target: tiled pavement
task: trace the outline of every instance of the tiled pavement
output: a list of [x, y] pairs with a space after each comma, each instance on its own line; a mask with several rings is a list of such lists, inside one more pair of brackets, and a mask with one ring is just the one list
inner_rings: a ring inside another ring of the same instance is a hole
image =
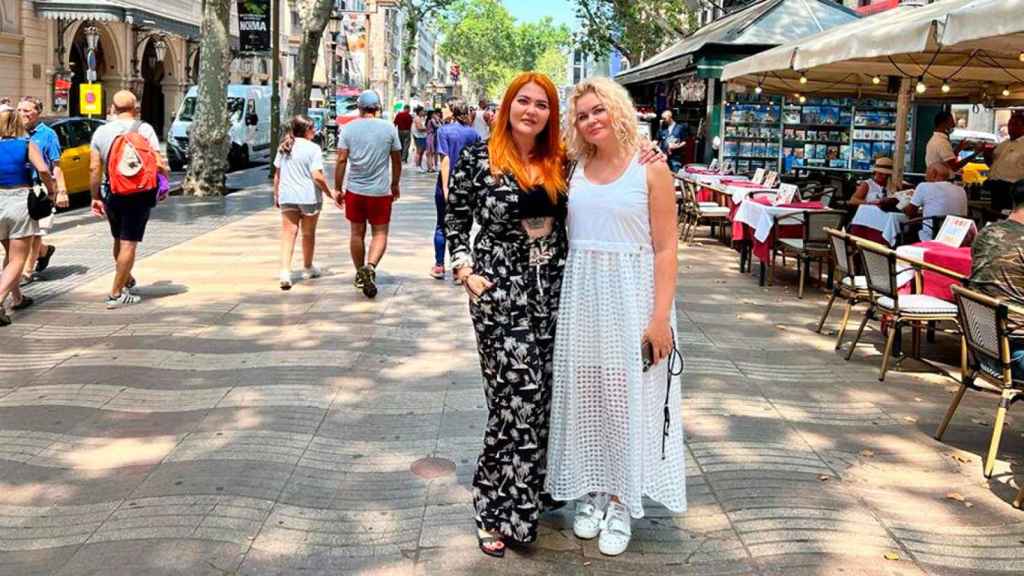
[[[711, 242], [682, 248], [680, 338], [687, 361], [684, 408], [687, 435], [689, 512], [676, 518], [656, 506], [635, 528], [628, 553], [612, 560], [572, 537], [568, 515], [548, 516], [539, 545], [496, 562], [475, 549], [468, 487], [485, 415], [473, 338], [462, 293], [450, 284], [429, 279], [433, 206], [428, 179], [411, 174], [396, 212], [394, 239], [381, 271], [382, 294], [370, 303], [351, 288], [341, 214], [329, 209], [317, 243], [329, 274], [282, 294], [275, 285], [277, 220], [264, 185], [219, 201], [177, 200], [159, 210], [138, 275], [149, 298], [137, 308], [106, 312], [100, 302], [109, 277], [103, 256], [108, 240], [95, 223], [57, 233], [59, 266], [87, 265], [87, 273], [0, 333], [0, 575], [535, 574], [823, 574], [1020, 574], [1024, 569], [1024, 513], [1009, 506], [1021, 477], [1021, 428], [1012, 411], [995, 477], [984, 482], [980, 464], [991, 429], [994, 401], [969, 395], [943, 444], [930, 439], [955, 383], [909, 360], [883, 384], [876, 379], [881, 337], [872, 329], [850, 364], [832, 351], [832, 337], [812, 333], [823, 297], [796, 300], [787, 280], [764, 290], [738, 271], [733, 253]], [[452, 461], [456, 472], [427, 480], [411, 471], [414, 461], [430, 456]], [[957, 343], [943, 336], [925, 352], [955, 362]]]

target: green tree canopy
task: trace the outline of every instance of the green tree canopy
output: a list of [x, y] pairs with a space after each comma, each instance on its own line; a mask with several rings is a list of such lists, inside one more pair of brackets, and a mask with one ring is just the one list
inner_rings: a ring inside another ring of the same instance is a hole
[[440, 48], [443, 55], [459, 65], [462, 71], [480, 91], [493, 98], [498, 97], [511, 79], [520, 71], [537, 69], [541, 57], [552, 48], [558, 49], [567, 47], [571, 41], [571, 33], [565, 25], [555, 25], [550, 17], [531, 23], [518, 23], [499, 0], [457, 0], [448, 10], [441, 24], [444, 40]]
[[690, 19], [685, 0], [575, 0], [576, 13], [582, 27], [576, 38], [580, 49], [596, 56], [605, 56], [615, 49], [634, 66], [656, 54], [674, 41], [689, 33]]

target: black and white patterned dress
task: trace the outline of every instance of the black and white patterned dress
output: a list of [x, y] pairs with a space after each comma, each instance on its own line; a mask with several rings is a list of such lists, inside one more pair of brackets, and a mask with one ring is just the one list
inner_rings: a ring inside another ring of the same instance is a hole
[[[564, 201], [555, 207], [556, 220], [551, 234], [532, 241], [522, 227], [521, 200], [526, 196], [512, 176], [491, 176], [486, 141], [468, 147], [462, 152], [450, 188], [445, 226], [451, 258], [455, 265], [471, 262], [475, 272], [495, 284], [469, 307], [475, 328], [489, 414], [484, 439], [473, 484], [477, 526], [523, 544], [535, 541], [545, 479], [556, 317], [567, 250]], [[471, 248], [470, 233], [474, 220], [481, 226]]]

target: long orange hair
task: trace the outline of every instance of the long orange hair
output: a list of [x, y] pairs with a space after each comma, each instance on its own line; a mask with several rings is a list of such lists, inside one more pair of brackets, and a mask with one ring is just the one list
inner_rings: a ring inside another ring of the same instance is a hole
[[[546, 191], [553, 204], [557, 203], [559, 195], [566, 193], [568, 187], [565, 176], [566, 154], [560, 132], [560, 119], [558, 94], [553, 82], [546, 74], [535, 72], [524, 72], [516, 77], [507, 88], [493, 126], [488, 145], [491, 172], [495, 177], [505, 174], [513, 175], [522, 189], [526, 190], [540, 186]], [[546, 127], [536, 136], [536, 143], [529, 162], [540, 173], [532, 178], [527, 165], [522, 161], [513, 140], [510, 119], [511, 106], [520, 90], [530, 82], [540, 86], [546, 94], [549, 104], [549, 117]]]

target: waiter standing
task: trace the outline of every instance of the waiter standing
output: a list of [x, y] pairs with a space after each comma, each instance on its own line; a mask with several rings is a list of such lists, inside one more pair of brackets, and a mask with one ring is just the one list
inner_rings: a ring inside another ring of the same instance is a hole
[[984, 186], [991, 194], [991, 208], [995, 212], [1013, 208], [1012, 193], [1013, 184], [1019, 180], [1024, 179], [1024, 115], [1015, 112], [1011, 117], [1007, 126], [1010, 138], [999, 144], [993, 151], [986, 153], [986, 161], [991, 168]]
[[936, 163], [944, 164], [954, 173], [959, 172], [963, 166], [971, 162], [979, 152], [978, 150], [963, 159], [959, 159], [959, 153], [968, 147], [969, 142], [962, 140], [954, 150], [950, 140], [950, 135], [956, 127], [955, 117], [949, 111], [941, 111], [934, 117], [934, 132], [927, 144], [926, 151], [926, 165], [931, 166]]

